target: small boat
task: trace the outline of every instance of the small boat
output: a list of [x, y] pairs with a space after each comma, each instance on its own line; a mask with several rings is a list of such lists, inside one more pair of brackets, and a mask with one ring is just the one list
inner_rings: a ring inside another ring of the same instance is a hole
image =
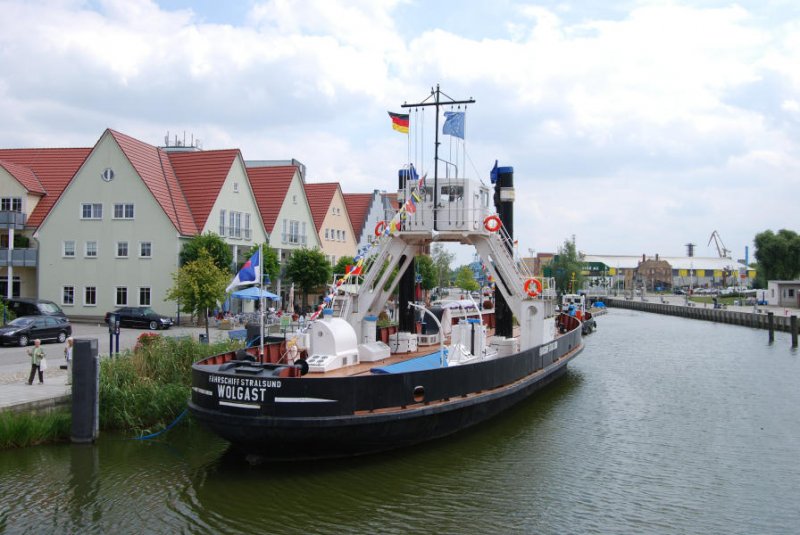
[[593, 314], [587, 306], [585, 294], [565, 294], [562, 296], [561, 311], [569, 315], [577, 318], [581, 323], [582, 334], [587, 335], [597, 329], [596, 322]]
[[[196, 420], [246, 453], [270, 459], [330, 458], [365, 454], [409, 446], [444, 437], [492, 418], [561, 377], [570, 361], [583, 350], [581, 320], [559, 311], [554, 279], [533, 276], [513, 255], [513, 168], [494, 166], [491, 179], [494, 190], [477, 178], [439, 177], [436, 165], [433, 180], [418, 176], [412, 166], [400, 170], [398, 188], [399, 212], [375, 228], [376, 239], [370, 249], [357, 257], [351, 273], [333, 283], [327, 299], [301, 330], [278, 337], [263, 337], [263, 348], [253, 347], [206, 358], [193, 364], [190, 410]], [[430, 245], [437, 242], [456, 242], [473, 246], [495, 283], [495, 304], [492, 309], [433, 307], [414, 302], [414, 257], [429, 253]], [[377, 319], [396, 290], [399, 296], [400, 331], [390, 335], [386, 344], [377, 338]], [[438, 85], [429, 103], [438, 106], [459, 102], [442, 101]]]

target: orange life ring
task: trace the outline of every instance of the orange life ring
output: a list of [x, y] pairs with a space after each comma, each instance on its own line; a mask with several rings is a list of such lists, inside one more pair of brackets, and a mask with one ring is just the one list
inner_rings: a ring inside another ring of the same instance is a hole
[[[538, 296], [542, 291], [542, 284], [540, 280], [533, 278], [531, 278], [526, 280], [524, 284], [524, 290], [529, 296], [534, 297]], [[535, 288], [531, 288], [531, 285], [535, 286]]]
[[484, 226], [487, 231], [491, 232], [495, 232], [499, 230], [502, 225], [502, 223], [498, 216], [492, 215], [485, 218], [484, 222]]
[[380, 220], [376, 225], [374, 232], [376, 237], [379, 237], [383, 235], [386, 227], [386, 221]]

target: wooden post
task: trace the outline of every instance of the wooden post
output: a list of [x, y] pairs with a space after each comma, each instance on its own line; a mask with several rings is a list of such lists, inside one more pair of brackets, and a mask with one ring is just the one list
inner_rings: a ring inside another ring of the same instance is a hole
[[770, 344], [774, 342], [774, 312], [767, 312], [768, 326], [768, 338]]
[[796, 315], [791, 315], [790, 320], [791, 342], [793, 348], [798, 348], [798, 323]]

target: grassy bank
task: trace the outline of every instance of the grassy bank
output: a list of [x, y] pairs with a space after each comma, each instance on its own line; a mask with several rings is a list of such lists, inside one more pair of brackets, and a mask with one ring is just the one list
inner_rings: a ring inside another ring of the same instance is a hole
[[[99, 420], [100, 430], [118, 430], [129, 431], [137, 435], [160, 429], [171, 422], [186, 408], [191, 386], [191, 364], [204, 357], [238, 347], [237, 342], [220, 342], [213, 344], [202, 344], [190, 338], [183, 339], [160, 336], [145, 336], [134, 351], [126, 351], [118, 357], [102, 359], [100, 364], [99, 407]], [[5, 412], [0, 414], [0, 448], [19, 447], [68, 440], [71, 432], [71, 415], [69, 411], [59, 411], [46, 414], [20, 413]]]

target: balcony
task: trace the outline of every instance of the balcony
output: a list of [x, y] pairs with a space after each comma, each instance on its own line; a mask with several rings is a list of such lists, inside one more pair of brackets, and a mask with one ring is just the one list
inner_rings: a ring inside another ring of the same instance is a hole
[[[38, 249], [32, 248], [22, 248], [10, 250], [5, 248], [0, 250], [0, 267], [7, 267], [10, 265], [14, 267], [37, 267], [38, 263]], [[9, 252], [11, 252], [10, 258], [9, 262]]]
[[27, 217], [27, 214], [17, 211], [4, 211], [0, 211], [0, 229], [7, 229], [11, 228], [16, 230], [20, 230], [24, 229]]

